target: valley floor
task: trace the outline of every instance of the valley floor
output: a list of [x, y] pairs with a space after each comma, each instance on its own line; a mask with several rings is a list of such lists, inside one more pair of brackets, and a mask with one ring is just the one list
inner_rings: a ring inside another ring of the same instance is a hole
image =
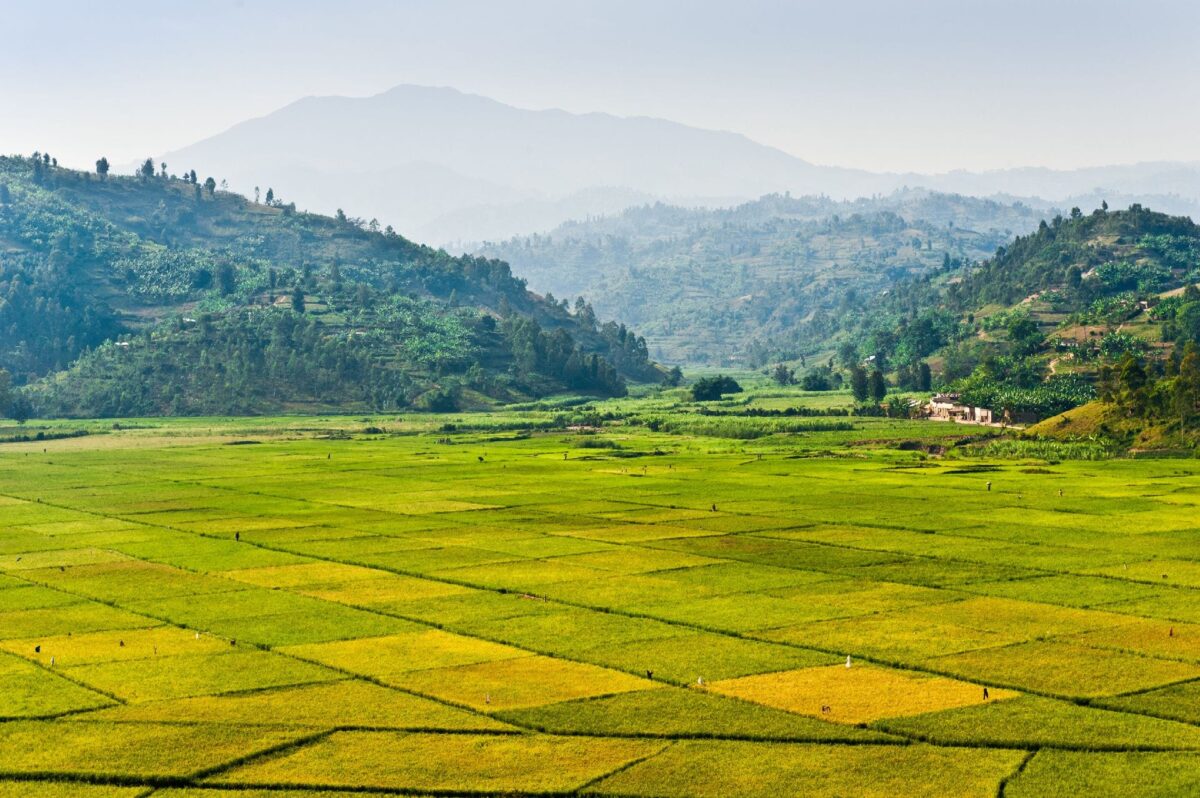
[[[327, 796], [342, 791], [439, 795], [528, 794], [638, 796], [978, 796], [1179, 795], [1200, 792], [1200, 463], [1189, 460], [1064, 461], [930, 457], [902, 441], [963, 436], [959, 425], [856, 419], [837, 432], [801, 431], [744, 440], [626, 425], [533, 432], [518, 429], [535, 413], [451, 417], [211, 419], [92, 423], [90, 436], [0, 444], [0, 796]], [[50, 423], [50, 437], [77, 425]]]

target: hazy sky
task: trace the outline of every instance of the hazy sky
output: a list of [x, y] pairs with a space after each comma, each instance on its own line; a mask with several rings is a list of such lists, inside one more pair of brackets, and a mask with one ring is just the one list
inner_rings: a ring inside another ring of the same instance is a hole
[[370, 95], [400, 83], [452, 86], [523, 107], [657, 116], [704, 127], [734, 130], [813, 162], [886, 170], [936, 171], [1031, 165], [1066, 167], [1146, 160], [1200, 160], [1200, 3], [1195, 0], [1008, 0], [829, 0], [822, 2], [671, 0], [373, 0], [180, 0], [77, 2], [0, 0], [0, 152], [50, 151], [66, 163], [89, 165], [103, 153], [116, 163], [177, 148], [310, 94]]

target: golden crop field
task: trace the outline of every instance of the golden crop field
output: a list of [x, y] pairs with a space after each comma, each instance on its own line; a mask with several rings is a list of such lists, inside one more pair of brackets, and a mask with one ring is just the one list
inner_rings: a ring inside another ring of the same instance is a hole
[[0, 796], [233, 797], [359, 794], [677, 796], [967, 796], [1181, 795], [1200, 793], [1200, 464], [1186, 460], [1048, 460], [933, 457], [898, 442], [961, 435], [955, 427], [857, 418], [853, 429], [737, 437], [659, 432], [640, 426], [524, 431], [516, 413], [456, 417], [148, 420], [75, 438], [0, 446]]

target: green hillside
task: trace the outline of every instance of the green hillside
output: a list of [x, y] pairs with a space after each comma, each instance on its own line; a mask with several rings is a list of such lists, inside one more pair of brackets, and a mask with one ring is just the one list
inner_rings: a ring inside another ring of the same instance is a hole
[[1097, 210], [1087, 216], [1075, 209], [1068, 218], [1058, 217], [1001, 249], [989, 261], [901, 282], [884, 297], [819, 330], [812, 324], [798, 333], [833, 345], [840, 340], [839, 358], [848, 367], [866, 359], [907, 388], [923, 362], [931, 367], [935, 384], [962, 391], [965, 401], [997, 409], [1048, 416], [1083, 403], [1100, 393], [1119, 391], [1122, 378], [1133, 378], [1133, 365], [1147, 382], [1177, 374], [1186, 343], [1200, 341], [1200, 294], [1193, 286], [1200, 278], [1200, 228], [1187, 218], [1167, 216], [1135, 205], [1124, 211]]
[[481, 254], [505, 259], [536, 288], [565, 296], [587, 295], [602, 314], [623, 319], [645, 333], [653, 355], [668, 360], [711, 364], [735, 362], [757, 365], [778, 354], [791, 355], [811, 348], [813, 341], [796, 336], [797, 327], [812, 323], [819, 342], [826, 335], [822, 327], [858, 303], [869, 301], [900, 280], [933, 272], [948, 262], [968, 262], [988, 257], [1017, 233], [1035, 229], [1043, 212], [1020, 204], [1006, 205], [987, 200], [913, 190], [878, 198], [839, 202], [823, 197], [768, 196], [732, 209], [705, 210], [658, 205], [630, 209], [621, 215], [565, 224], [548, 234], [482, 246]]
[[585, 305], [579, 314], [530, 292], [504, 261], [454, 256], [413, 243], [374, 222], [304, 213], [267, 192], [265, 203], [222, 191], [191, 172], [179, 178], [149, 169], [132, 178], [59, 169], [48, 156], [0, 158], [0, 365], [21, 388], [15, 402], [20, 412], [53, 415], [121, 415], [267, 412], [286, 409], [342, 409], [445, 408], [532, 397], [563, 390], [621, 396], [627, 380], [661, 379], [642, 339], [616, 323], [599, 324]]

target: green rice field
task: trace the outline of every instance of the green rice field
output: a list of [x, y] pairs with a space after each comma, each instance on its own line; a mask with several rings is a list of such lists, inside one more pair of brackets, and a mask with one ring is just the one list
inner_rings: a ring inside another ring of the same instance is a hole
[[[6, 427], [0, 450], [0, 796], [217, 798], [354, 794], [676, 796], [1174, 796], [1200, 793], [1200, 465], [1193, 460], [1103, 459], [961, 456], [938, 448], [973, 431], [952, 425], [855, 418], [763, 419], [755, 427], [630, 423], [550, 426], [551, 409], [442, 416], [158, 420]], [[54, 438], [79, 427], [91, 434]]]

